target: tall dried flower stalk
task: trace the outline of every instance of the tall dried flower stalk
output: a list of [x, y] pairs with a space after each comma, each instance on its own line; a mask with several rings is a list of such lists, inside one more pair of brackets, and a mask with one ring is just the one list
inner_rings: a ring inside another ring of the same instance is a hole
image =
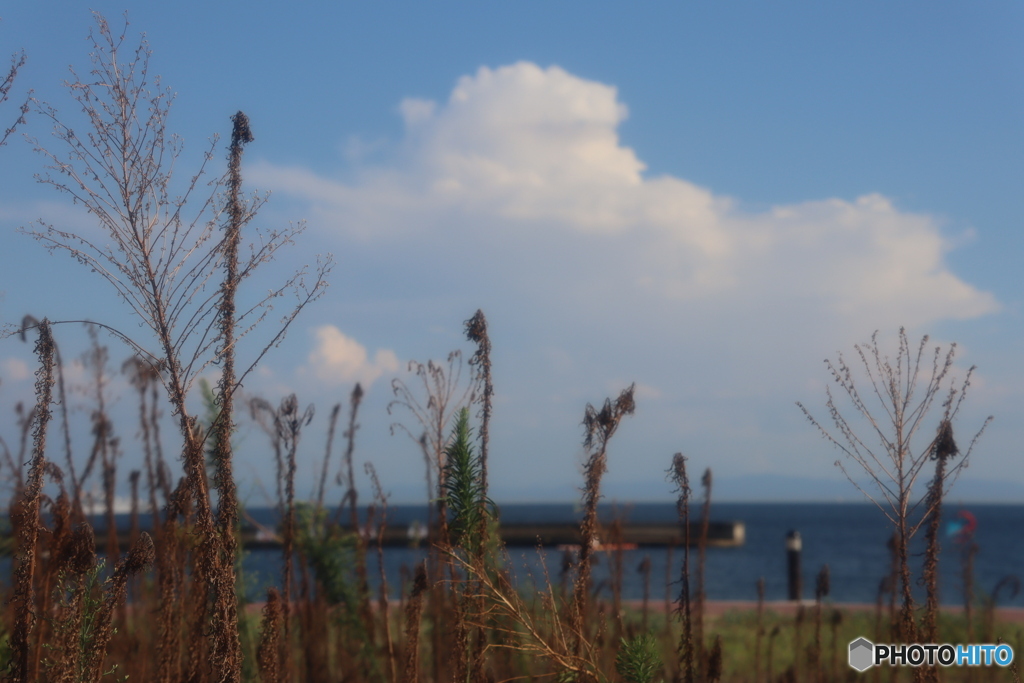
[[755, 681], [761, 681], [761, 650], [762, 640], [765, 632], [764, 627], [765, 587], [765, 580], [760, 576], [756, 584], [757, 596], [755, 641], [754, 650], [754, 677]]
[[[152, 528], [159, 541], [160, 527], [160, 507], [157, 501], [157, 495], [160, 463], [156, 460], [156, 435], [148, 400], [149, 394], [156, 389], [158, 378], [151, 365], [137, 356], [133, 356], [122, 364], [122, 371], [129, 376], [129, 381], [138, 393], [139, 417], [139, 430], [137, 435], [142, 441], [149, 509], [152, 519]], [[157, 396], [153, 396], [154, 404]]]
[[138, 574], [153, 563], [155, 556], [154, 544], [148, 533], [143, 532], [137, 542], [130, 550], [123, 561], [116, 566], [106, 586], [103, 602], [97, 614], [94, 629], [94, 640], [85, 654], [84, 668], [87, 673], [85, 680], [89, 683], [98, 683], [105, 674], [104, 661], [111, 636], [115, 630], [112, 623], [114, 609], [126, 599], [128, 579], [132, 576]]
[[607, 398], [600, 411], [588, 403], [583, 422], [585, 436], [584, 447], [590, 452], [584, 468], [585, 484], [583, 499], [584, 516], [581, 526], [581, 547], [570, 612], [570, 629], [574, 635], [573, 655], [580, 657], [585, 642], [584, 625], [588, 609], [590, 593], [592, 553], [597, 541], [597, 530], [598, 524], [597, 507], [600, 496], [600, 483], [607, 466], [607, 447], [610, 439], [616, 431], [622, 418], [633, 413], [635, 409], [634, 392], [635, 384], [631, 384], [627, 389], [623, 390], [614, 402]]
[[[222, 211], [216, 199], [221, 183], [214, 181], [212, 193], [199, 198], [206, 166], [212, 156], [213, 143], [197, 173], [177, 193], [171, 171], [183, 148], [166, 128], [172, 97], [149, 73], [150, 50], [144, 39], [133, 49], [127, 45], [126, 30], [114, 32], [103, 17], [95, 13], [97, 27], [92, 36], [92, 68], [86, 77], [72, 71], [69, 92], [85, 121], [75, 126], [52, 106], [36, 101], [37, 111], [54, 124], [54, 135], [59, 142], [56, 151], [36, 141], [36, 149], [48, 159], [50, 172], [38, 178], [85, 208], [98, 224], [99, 232], [71, 232], [44, 223], [30, 233], [51, 250], [64, 251], [106, 280], [155, 338], [155, 350], [113, 328], [105, 327], [157, 368], [179, 423], [188, 488], [195, 507], [197, 529], [203, 541], [193, 565], [198, 581], [208, 583], [222, 607], [227, 584], [232, 583], [233, 563], [222, 563], [204, 469], [204, 444], [184, 401], [196, 377], [209, 363], [224, 360], [224, 349], [231, 349], [266, 316], [270, 299], [294, 290], [299, 301], [249, 367], [231, 380], [230, 394], [273, 344], [277, 343], [300, 310], [323, 291], [328, 264], [319, 264], [312, 285], [306, 286], [301, 272], [239, 314], [221, 316], [225, 301], [209, 285], [223, 263], [228, 270], [229, 289], [248, 277], [301, 230], [301, 226], [261, 234], [244, 260], [230, 266], [233, 239], [217, 240], [216, 230]], [[218, 638], [234, 628], [229, 609], [217, 609], [212, 616], [216, 624], [210, 632], [218, 680], [236, 680], [237, 668], [233, 656], [221, 653]], [[236, 201], [227, 210], [233, 226], [249, 220], [262, 202], [254, 200], [239, 213]], [[242, 333], [224, 336], [227, 326]]]
[[488, 469], [489, 427], [492, 409], [493, 385], [491, 371], [491, 343], [488, 335], [487, 322], [482, 310], [478, 310], [465, 324], [467, 338], [477, 345], [477, 349], [469, 362], [476, 372], [481, 391], [479, 398], [481, 402], [479, 438], [480, 444], [480, 458], [484, 497], [486, 498], [488, 486]]
[[343, 501], [349, 504], [349, 524], [354, 532], [359, 528], [358, 505], [358, 490], [355, 483], [353, 462], [356, 432], [359, 426], [357, 420], [358, 412], [363, 395], [361, 385], [357, 382], [350, 397], [350, 409], [348, 426], [343, 435], [346, 439], [346, 449], [343, 460], [343, 464], [346, 469], [346, 479], [348, 486]]
[[419, 639], [421, 624], [423, 596], [428, 587], [425, 566], [421, 562], [417, 567], [405, 614], [405, 656], [404, 679], [405, 683], [419, 683]]
[[298, 399], [294, 393], [283, 399], [276, 410], [265, 399], [255, 398], [250, 401], [251, 414], [270, 438], [277, 460], [277, 471], [278, 509], [283, 519], [283, 623], [284, 631], [282, 669], [288, 676], [291, 668], [291, 604], [293, 589], [293, 571], [296, 529], [295, 490], [296, 456], [302, 429], [309, 424], [315, 413], [315, 408], [311, 403], [304, 411], [300, 411]]
[[670, 476], [678, 491], [677, 510], [683, 535], [682, 551], [683, 555], [680, 576], [680, 590], [677, 610], [683, 622], [683, 628], [677, 650], [684, 683], [693, 683], [695, 675], [689, 570], [690, 527], [689, 520], [689, 497], [691, 492], [686, 467], [687, 458], [680, 453], [673, 455], [673, 460]]
[[693, 626], [697, 667], [698, 673], [701, 678], [707, 678], [708, 654], [706, 647], [704, 629], [704, 618], [706, 597], [705, 582], [706, 555], [710, 518], [710, 509], [713, 479], [711, 468], [706, 468], [701, 480], [704, 491], [703, 501], [701, 509], [700, 526], [697, 543], [698, 551], [695, 617]]
[[336, 430], [337, 422], [341, 409], [341, 403], [336, 403], [332, 408], [329, 420], [328, 433], [326, 442], [325, 451], [320, 478], [317, 484], [315, 500], [316, 510], [318, 514], [323, 510], [325, 490], [333, 444]]
[[344, 456], [344, 465], [347, 470], [348, 487], [343, 502], [348, 501], [351, 529], [356, 535], [356, 587], [359, 598], [359, 611], [366, 633], [372, 638], [375, 631], [370, 596], [366, 556], [369, 540], [365, 534], [360, 532], [358, 510], [358, 490], [355, 482], [353, 462], [355, 447], [355, 436], [360, 425], [357, 420], [359, 408], [363, 397], [363, 390], [360, 383], [356, 383], [350, 396], [350, 409], [348, 425], [344, 433], [346, 440], [346, 450]]
[[[420, 444], [425, 454], [431, 458], [430, 469], [436, 477], [436, 484], [430, 497], [445, 490], [444, 472], [446, 447], [449, 427], [453, 416], [464, 406], [472, 402], [475, 396], [475, 385], [471, 382], [464, 387], [462, 381], [462, 356], [460, 351], [454, 351], [448, 355], [446, 366], [431, 360], [426, 364], [410, 361], [408, 371], [414, 374], [418, 381], [413, 387], [397, 377], [392, 382], [392, 390], [395, 397], [388, 405], [387, 409], [390, 416], [397, 407], [407, 410], [422, 429], [415, 432], [404, 424], [397, 422], [391, 424], [391, 434], [401, 431]], [[442, 493], [438, 498], [437, 508], [442, 537], [439, 541], [447, 545], [447, 526], [445, 504]]]
[[[833, 425], [833, 430], [826, 429], [800, 402], [797, 406], [826, 439], [863, 470], [877, 489], [875, 496], [864, 490], [849, 473], [841, 459], [835, 463], [856, 487], [883, 512], [894, 526], [902, 603], [899, 625], [902, 642], [914, 642], [917, 636], [908, 552], [910, 540], [929, 516], [927, 508], [917, 523], [913, 521], [917, 504], [912, 502], [912, 490], [933, 451], [933, 439], [923, 448], [914, 446], [918, 432], [923, 428], [936, 399], [944, 395], [942, 420], [953, 422], [964, 400], [975, 367], [968, 369], [964, 382], [958, 384], [952, 377], [956, 345], [952, 343], [945, 353], [936, 345], [930, 359], [927, 352], [928, 336], [923, 337], [916, 351], [912, 350], [905, 330], [901, 328], [898, 337], [898, 351], [893, 361], [880, 349], [877, 330], [872, 336], [870, 344], [853, 346], [860, 360], [858, 372], [839, 354], [837, 362], [825, 361], [829, 373], [845, 395], [852, 410], [848, 417], [840, 410], [830, 388], [826, 387], [826, 407]], [[968, 461], [970, 453], [992, 417], [984, 422], [961, 461], [944, 473], [943, 487], [948, 487]], [[868, 391], [862, 394], [858, 386], [858, 374], [867, 378]]]
[[261, 630], [261, 635], [257, 653], [257, 659], [261, 683], [279, 683], [281, 676], [279, 656], [281, 623], [282, 619], [281, 600], [277, 589], [272, 587], [268, 590], [267, 599], [262, 613]]
[[[72, 489], [71, 494], [71, 502], [77, 513], [81, 514], [81, 485], [77, 476], [72, 454], [71, 432], [69, 421], [69, 404], [63, 367], [63, 363], [59, 345], [54, 341], [54, 348], [55, 376], [57, 391], [57, 402], [60, 408], [61, 426], [65, 456], [65, 465], [67, 473], [70, 477]], [[23, 317], [19, 335], [22, 342], [27, 341], [27, 332], [37, 326], [39, 321], [30, 314]]]
[[113, 424], [107, 412], [107, 388], [109, 381], [107, 366], [109, 355], [107, 347], [100, 344], [96, 327], [87, 326], [87, 331], [90, 338], [90, 346], [82, 358], [82, 364], [92, 372], [90, 387], [94, 393], [95, 408], [92, 412], [91, 418], [93, 425], [92, 433], [94, 438], [91, 452], [82, 475], [83, 483], [98, 463], [102, 480], [107, 534], [107, 554], [110, 565], [115, 564], [119, 556], [119, 551], [114, 506], [116, 487], [116, 460], [118, 453], [119, 440], [114, 436]]
[[816, 578], [814, 617], [814, 640], [811, 650], [810, 664], [813, 680], [820, 680], [823, 675], [821, 635], [822, 613], [822, 600], [830, 594], [830, 571], [827, 564], [821, 568]]
[[[923, 569], [922, 573], [926, 591], [925, 612], [922, 619], [921, 633], [922, 641], [930, 643], [937, 642], [938, 634], [937, 624], [939, 609], [938, 570], [938, 559], [940, 548], [940, 530], [943, 492], [945, 484], [947, 461], [959, 454], [959, 449], [954, 439], [952, 424], [947, 420], [943, 420], [939, 426], [937, 435], [933, 442], [931, 456], [935, 463], [935, 473], [929, 487], [926, 502], [929, 517], [926, 532], [926, 549]], [[938, 669], [934, 666], [923, 667], [922, 674], [923, 680], [933, 683], [938, 683]]]
[[[10, 98], [18, 72], [26, 64], [27, 58], [23, 51], [12, 54], [11, 63], [7, 73], [0, 82], [0, 105], [6, 103]], [[26, 121], [26, 115], [30, 108], [30, 100], [26, 99], [19, 107], [19, 113], [12, 124], [3, 130], [3, 133], [0, 137], [0, 146], [5, 145], [8, 139], [16, 130], [19, 125], [23, 125]]]
[[41, 364], [36, 373], [36, 403], [33, 439], [32, 458], [24, 491], [20, 492], [13, 522], [19, 540], [13, 579], [14, 593], [11, 600], [15, 614], [15, 625], [10, 637], [11, 659], [11, 682], [18, 683], [33, 680], [30, 668], [30, 639], [36, 623], [34, 580], [38, 558], [36, 553], [40, 527], [40, 503], [45, 465], [46, 432], [51, 415], [52, 389], [54, 382], [54, 345], [49, 321], [45, 318], [38, 323], [35, 350]]
[[240, 279], [238, 254], [241, 241], [241, 229], [251, 215], [241, 198], [241, 161], [245, 145], [253, 141], [248, 118], [243, 112], [239, 111], [232, 117], [233, 127], [229, 152], [225, 235], [222, 242], [224, 274], [217, 311], [219, 339], [217, 353], [221, 368], [217, 397], [217, 418], [211, 426], [215, 472], [214, 482], [218, 492], [217, 524], [219, 528], [220, 546], [219, 566], [213, 578], [213, 601], [215, 633], [212, 643], [211, 659], [218, 678], [226, 682], [238, 681], [241, 673], [242, 654], [239, 637], [234, 570], [237, 552], [236, 529], [238, 518], [236, 486], [233, 475], [231, 439], [235, 429], [233, 397], [236, 389], [235, 350], [237, 318], [236, 297]]
[[364, 465], [366, 474], [370, 478], [374, 493], [374, 498], [381, 511], [379, 519], [376, 542], [377, 560], [380, 576], [379, 599], [379, 606], [388, 660], [391, 683], [398, 683], [397, 658], [391, 628], [389, 591], [384, 559], [384, 534], [387, 527], [388, 513], [388, 495], [384, 493], [375, 469], [372, 463], [368, 462]]

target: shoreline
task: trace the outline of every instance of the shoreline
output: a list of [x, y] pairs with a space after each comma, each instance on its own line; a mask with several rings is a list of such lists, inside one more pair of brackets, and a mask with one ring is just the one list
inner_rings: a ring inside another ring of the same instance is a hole
[[[758, 605], [757, 601], [741, 600], [706, 600], [704, 613], [705, 617], [716, 618], [735, 612], [755, 612]], [[787, 600], [763, 602], [765, 611], [784, 616], [795, 616], [798, 608], [813, 609], [816, 603], [809, 599], [797, 602]], [[1024, 623], [1024, 607], [996, 607], [993, 613], [997, 622], [1012, 623]], [[877, 606], [873, 603], [844, 603], [822, 602], [823, 610], [835, 609], [839, 611], [861, 613], [874, 611]], [[665, 610], [664, 600], [650, 600], [647, 607], [651, 613], [664, 614]], [[263, 601], [248, 603], [245, 609], [248, 614], [260, 614], [265, 604]], [[963, 605], [942, 605], [939, 613], [963, 614]], [[623, 600], [622, 605], [636, 611], [642, 610], [643, 600]], [[402, 601], [391, 599], [388, 604], [392, 608], [397, 608], [402, 605]], [[372, 603], [374, 609], [379, 609], [379, 603], [375, 598]], [[887, 611], [887, 606], [883, 606], [883, 611]], [[982, 618], [979, 610], [978, 617]]]

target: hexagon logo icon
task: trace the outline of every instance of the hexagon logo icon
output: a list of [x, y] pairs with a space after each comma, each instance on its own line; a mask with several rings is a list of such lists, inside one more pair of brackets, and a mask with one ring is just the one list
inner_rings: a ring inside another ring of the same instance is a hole
[[849, 643], [849, 666], [861, 673], [873, 665], [873, 661], [874, 645], [865, 638], [861, 637]]

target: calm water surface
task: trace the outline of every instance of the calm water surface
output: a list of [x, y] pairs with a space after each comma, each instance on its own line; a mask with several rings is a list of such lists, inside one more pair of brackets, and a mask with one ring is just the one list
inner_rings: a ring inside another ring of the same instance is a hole
[[[822, 566], [828, 564], [831, 577], [831, 598], [838, 602], [873, 602], [891, 563], [886, 541], [891, 535], [890, 525], [879, 509], [869, 504], [743, 504], [725, 503], [712, 505], [713, 520], [739, 520], [746, 525], [746, 543], [740, 547], [707, 549], [706, 592], [711, 600], [755, 600], [757, 579], [764, 577], [768, 601], [787, 598], [785, 537], [789, 530], [799, 530], [803, 540], [802, 558], [804, 597], [813, 597], [815, 577]], [[946, 604], [960, 604], [963, 599], [962, 565], [963, 547], [953, 534], [961, 510], [968, 510], [977, 521], [974, 541], [978, 547], [974, 562], [975, 592], [988, 595], [1002, 578], [1024, 574], [1024, 505], [980, 505], [947, 506], [944, 512], [940, 566], [941, 601]], [[623, 597], [636, 600], [643, 596], [643, 582], [637, 567], [646, 556], [651, 562], [651, 600], [663, 600], [666, 592], [666, 569], [673, 582], [677, 581], [683, 551], [652, 547], [622, 552], [624, 576]], [[509, 548], [510, 559], [520, 582], [543, 581], [542, 561], [552, 582], [558, 584], [564, 553], [553, 548], [546, 550], [542, 559], [534, 548]], [[279, 549], [249, 552], [244, 563], [249, 596], [258, 600], [280, 577], [281, 555]], [[572, 505], [501, 505], [502, 519], [507, 522], [571, 521], [578, 516]], [[632, 522], [677, 520], [674, 504], [603, 505], [602, 516], [607, 520], [617, 514]], [[384, 562], [389, 585], [395, 595], [402, 581], [426, 553], [420, 548], [386, 548]], [[425, 519], [425, 509], [417, 506], [395, 507], [388, 512], [393, 522], [406, 524], [416, 519]], [[599, 553], [594, 573], [595, 586], [607, 582], [615, 554]], [[922, 561], [924, 534], [922, 529], [913, 549], [912, 564], [918, 572]], [[1005, 588], [999, 595], [999, 604], [1024, 606], [1024, 594], [1011, 597]], [[370, 576], [376, 590], [380, 577], [375, 552], [370, 553]], [[251, 511], [254, 516], [269, 523], [274, 517], [271, 510]], [[696, 550], [691, 551], [691, 568], [696, 565]], [[673, 596], [679, 591], [676, 584], [668, 587]]]

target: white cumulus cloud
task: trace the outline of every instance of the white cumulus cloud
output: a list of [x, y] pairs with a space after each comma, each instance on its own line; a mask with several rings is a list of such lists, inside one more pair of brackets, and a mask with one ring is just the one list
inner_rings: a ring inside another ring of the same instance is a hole
[[23, 360], [11, 357], [6, 359], [2, 362], [3, 378], [15, 382], [19, 382], [28, 379], [32, 376], [32, 371]]
[[[563, 290], [584, 289], [587, 279], [615, 282], [618, 294], [651, 304], [653, 297], [671, 306], [692, 300], [763, 308], [783, 302], [799, 302], [805, 316], [842, 318], [859, 330], [894, 324], [919, 325], [938, 320], [976, 317], [999, 309], [996, 299], [959, 278], [944, 262], [952, 244], [931, 216], [903, 211], [879, 193], [852, 199], [833, 198], [779, 206], [758, 213], [741, 211], [733, 200], [674, 176], [645, 177], [643, 161], [619, 140], [616, 128], [628, 114], [614, 87], [574, 76], [562, 69], [523, 62], [494, 69], [485, 67], [459, 79], [446, 103], [407, 98], [400, 107], [406, 129], [403, 160], [391, 166], [361, 169], [358, 181], [347, 184], [300, 169], [261, 165], [257, 180], [308, 200], [320, 222], [339, 232], [371, 241], [401, 238], [442, 254], [450, 253], [452, 241], [463, 240], [462, 252], [485, 251], [491, 260], [517, 261], [516, 269], [495, 269], [493, 276], [521, 277], [527, 272], [543, 279], [541, 258], [562, 261], [558, 276], [578, 283]], [[574, 260], [591, 263], [590, 270], [572, 265]], [[537, 257], [536, 249], [548, 250], [547, 257]]]
[[398, 372], [399, 362], [394, 352], [388, 349], [378, 349], [371, 360], [366, 348], [354, 339], [346, 335], [333, 325], [323, 325], [314, 330], [316, 345], [308, 357], [307, 363], [301, 370], [302, 374], [330, 384], [360, 382], [366, 391], [382, 374]]
[[[882, 330], [887, 335], [905, 325], [913, 334], [928, 333], [936, 322], [974, 319], [999, 310], [998, 299], [962, 278], [949, 266], [948, 255], [958, 245], [935, 216], [905, 210], [881, 192], [855, 197], [814, 198], [751, 212], [740, 201], [676, 176], [647, 174], [641, 155], [621, 142], [617, 129], [629, 113], [613, 86], [581, 78], [559, 68], [522, 62], [461, 77], [446, 100], [406, 99], [399, 108], [405, 132], [386, 162], [349, 167], [345, 180], [301, 168], [258, 165], [254, 181], [301, 201], [315, 230], [348, 252], [362, 291], [388, 306], [390, 320], [410, 319], [408, 331], [480, 307], [516, 336], [503, 339], [516, 367], [506, 379], [526, 396], [540, 386], [560, 385], [543, 395], [569, 395], [586, 402], [614, 377], [638, 381], [653, 412], [646, 430], [670, 441], [687, 433], [678, 415], [715, 414], [699, 424], [756, 418], [768, 401], [798, 397], [820, 359]], [[364, 348], [334, 328], [321, 328], [309, 365], [322, 377], [373, 378], [399, 365], [394, 355], [379, 351], [372, 361]], [[410, 357], [424, 352], [408, 332], [395, 340]], [[562, 349], [571, 362], [554, 362], [550, 350]], [[735, 436], [762, 428], [750, 424], [728, 431]], [[529, 369], [557, 367], [556, 377]], [[724, 449], [749, 450], [750, 444], [737, 444]]]

